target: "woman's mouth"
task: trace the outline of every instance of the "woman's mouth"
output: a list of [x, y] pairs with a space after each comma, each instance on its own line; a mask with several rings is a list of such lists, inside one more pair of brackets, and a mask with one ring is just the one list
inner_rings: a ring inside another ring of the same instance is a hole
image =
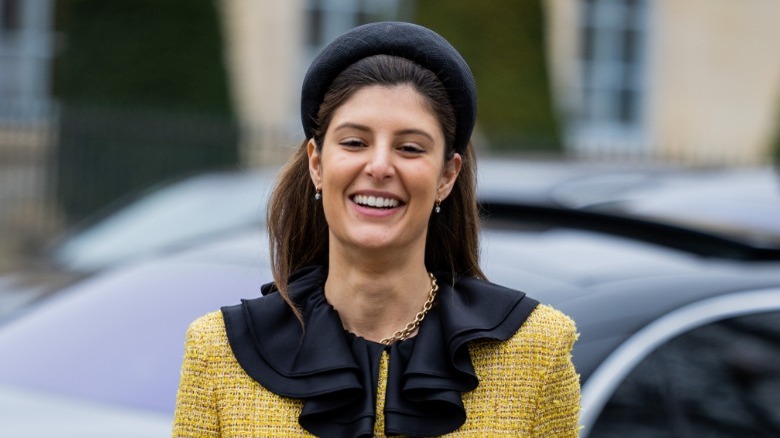
[[397, 199], [386, 197], [382, 197], [370, 195], [355, 195], [351, 198], [353, 202], [363, 207], [380, 208], [386, 209], [398, 207], [402, 203]]

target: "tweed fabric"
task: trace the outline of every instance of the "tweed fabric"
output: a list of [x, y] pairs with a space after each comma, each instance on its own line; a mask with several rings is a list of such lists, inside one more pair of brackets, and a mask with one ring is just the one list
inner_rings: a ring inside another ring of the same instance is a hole
[[[376, 400], [375, 405], [375, 412], [384, 412], [385, 402], [385, 395], [387, 387], [387, 383], [389, 359], [389, 354], [385, 350], [382, 354], [379, 368]], [[385, 427], [384, 415], [378, 415], [374, 425], [374, 436], [383, 436]]]
[[[463, 394], [463, 401], [468, 416], [465, 424], [449, 435], [454, 437], [499, 436], [553, 437], [576, 437], [579, 408], [579, 380], [570, 359], [570, 352], [577, 335], [573, 321], [548, 306], [538, 306], [517, 333], [507, 341], [476, 341], [469, 345], [472, 360], [480, 381], [479, 386], [473, 391]], [[300, 427], [297, 420], [304, 402], [272, 394], [248, 376], [237, 362], [228, 343], [221, 312], [213, 312], [195, 321], [188, 331], [173, 431], [173, 437], [292, 437], [313, 436]], [[375, 429], [378, 436], [383, 436], [383, 397], [386, 387], [388, 356], [383, 353], [377, 395], [377, 417]]]
[[394, 22], [380, 22], [362, 25], [344, 33], [327, 46], [323, 50], [312, 63], [303, 81], [301, 103], [301, 118], [306, 137], [311, 138], [316, 128], [317, 113], [325, 95], [336, 77], [348, 67], [361, 59], [380, 54], [395, 56], [411, 60], [434, 73], [440, 80], [447, 91], [450, 101], [454, 108], [456, 119], [455, 149], [462, 153], [468, 145], [476, 121], [477, 109], [476, 84], [471, 71], [463, 58], [449, 42], [434, 31], [412, 23]]

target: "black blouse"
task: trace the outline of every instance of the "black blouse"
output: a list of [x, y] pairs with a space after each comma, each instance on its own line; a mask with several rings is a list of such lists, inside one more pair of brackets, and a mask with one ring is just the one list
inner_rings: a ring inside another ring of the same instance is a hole
[[318, 436], [373, 437], [375, 405], [380, 360], [383, 350], [389, 353], [388, 377], [385, 398], [385, 431], [387, 435], [430, 436], [453, 432], [465, 422], [466, 414], [460, 394], [475, 389], [479, 384], [466, 343], [478, 339], [507, 340], [517, 331], [538, 303], [521, 292], [469, 277], [459, 279], [454, 285], [447, 282], [447, 275], [436, 274], [439, 288], [435, 304], [421, 325], [415, 337], [386, 346], [346, 332], [336, 311], [324, 298], [324, 284], [327, 273], [324, 267], [309, 267], [291, 275], [289, 286], [291, 297], [301, 311], [305, 324], [304, 329], [291, 310], [271, 284], [263, 286], [263, 297], [243, 301], [238, 305], [222, 308], [229, 343], [238, 362], [250, 377], [275, 394], [305, 400], [298, 422], [304, 429]]

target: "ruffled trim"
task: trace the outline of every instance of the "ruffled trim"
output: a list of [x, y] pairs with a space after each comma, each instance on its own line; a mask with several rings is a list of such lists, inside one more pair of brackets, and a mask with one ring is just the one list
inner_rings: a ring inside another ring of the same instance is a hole
[[442, 435], [454, 431], [464, 423], [467, 415], [460, 394], [475, 389], [479, 384], [466, 343], [478, 339], [507, 340], [518, 330], [538, 303], [523, 293], [472, 278], [462, 278], [452, 285], [445, 281], [447, 275], [436, 275], [440, 286], [436, 302], [414, 338], [385, 347], [345, 333], [337, 313], [325, 299], [323, 289], [326, 273], [323, 267], [310, 267], [297, 272], [290, 278], [289, 289], [304, 318], [305, 330], [281, 297], [267, 286], [263, 288], [265, 296], [222, 308], [228, 339], [237, 361], [250, 377], [275, 394], [305, 400], [299, 419], [301, 426], [317, 436], [373, 437], [377, 365], [374, 359], [382, 354], [366, 354], [367, 349], [389, 349], [390, 358], [385, 406], [385, 433], [412, 436]]

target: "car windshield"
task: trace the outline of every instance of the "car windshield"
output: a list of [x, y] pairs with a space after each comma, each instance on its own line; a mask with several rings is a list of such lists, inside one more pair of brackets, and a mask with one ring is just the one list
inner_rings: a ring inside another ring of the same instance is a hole
[[634, 215], [640, 218], [677, 225], [724, 236], [758, 246], [780, 247], [780, 179], [775, 171], [770, 169], [710, 174], [681, 176], [670, 180], [658, 187], [643, 187], [625, 194], [624, 198], [603, 206], [615, 211]]
[[671, 225], [716, 235], [759, 247], [780, 247], [780, 176], [775, 169], [768, 167], [737, 169], [689, 169], [677, 167], [635, 164], [532, 162], [516, 163], [511, 160], [497, 161], [489, 160], [480, 164], [480, 194], [483, 202], [521, 205], [526, 204], [547, 206], [625, 216], [641, 220]]
[[780, 180], [776, 173], [768, 169], [760, 172], [744, 172], [731, 174], [718, 180], [704, 181], [698, 184], [694, 181], [689, 185], [677, 184], [644, 199], [638, 197], [625, 203], [624, 208], [632, 213], [653, 219], [667, 221], [702, 229], [715, 233], [729, 236], [763, 246], [780, 246]]
[[55, 248], [53, 256], [55, 261], [71, 270], [89, 272], [146, 255], [167, 250], [222, 233], [245, 227], [261, 227], [265, 218], [265, 200], [274, 172], [268, 171], [252, 172], [212, 173], [196, 176], [155, 190], [133, 202], [116, 210], [91, 226], [74, 233], [66, 238]]

